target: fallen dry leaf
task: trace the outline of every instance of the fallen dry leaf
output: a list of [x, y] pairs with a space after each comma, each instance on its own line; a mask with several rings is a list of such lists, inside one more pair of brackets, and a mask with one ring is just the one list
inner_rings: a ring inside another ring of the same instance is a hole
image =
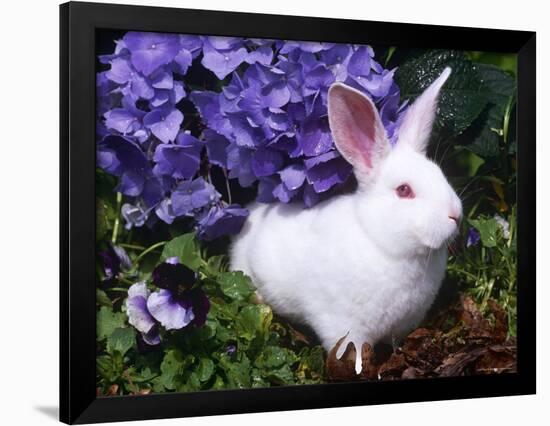
[[341, 359], [337, 360], [335, 355], [345, 336], [337, 344], [328, 354], [326, 362], [327, 374], [329, 381], [381, 380], [410, 379], [426, 377], [442, 377], [481, 374], [500, 374], [516, 371], [516, 357], [517, 353], [515, 339], [507, 338], [508, 325], [506, 312], [493, 300], [487, 301], [487, 309], [484, 315], [476, 303], [469, 296], [463, 296], [457, 303], [453, 304], [407, 336], [398, 349], [388, 351], [388, 345], [376, 345], [373, 350], [367, 343], [362, 346], [362, 356], [363, 370], [361, 374], [357, 375], [354, 367], [356, 350], [353, 344], [349, 343]]

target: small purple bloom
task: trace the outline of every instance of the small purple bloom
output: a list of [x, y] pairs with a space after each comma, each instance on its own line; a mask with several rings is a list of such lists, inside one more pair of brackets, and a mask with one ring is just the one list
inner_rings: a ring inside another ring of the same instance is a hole
[[148, 217], [146, 211], [142, 207], [138, 205], [133, 205], [128, 203], [124, 203], [121, 208], [121, 213], [126, 223], [126, 228], [130, 230], [133, 226], [138, 227], [143, 226]]
[[468, 231], [466, 245], [466, 247], [475, 246], [479, 243], [480, 239], [480, 235], [478, 231], [474, 228], [470, 227]]
[[227, 355], [232, 356], [237, 352], [237, 348], [235, 344], [229, 344], [228, 346], [227, 344], [226, 351]]
[[102, 258], [104, 271], [107, 278], [111, 278], [116, 276], [122, 271], [126, 271], [130, 269], [132, 265], [131, 261], [127, 253], [122, 247], [110, 244], [109, 243], [105, 250], [99, 252], [99, 257]]

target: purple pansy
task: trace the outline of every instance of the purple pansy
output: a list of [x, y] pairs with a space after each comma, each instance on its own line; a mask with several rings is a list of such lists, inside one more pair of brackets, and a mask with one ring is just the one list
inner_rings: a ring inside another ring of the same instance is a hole
[[152, 277], [153, 283], [161, 290], [151, 293], [147, 300], [147, 308], [153, 318], [158, 321], [166, 330], [180, 329], [189, 325], [202, 326], [206, 320], [206, 316], [210, 307], [209, 300], [203, 291], [195, 285], [197, 278], [194, 272], [181, 263], [175, 263], [171, 260], [158, 265], [153, 272]]
[[158, 325], [148, 309], [147, 304], [148, 299], [150, 296], [150, 291], [148, 290], [145, 282], [139, 282], [132, 285], [128, 291], [128, 297], [126, 301], [126, 312], [128, 316], [128, 322], [140, 332], [143, 339], [148, 345], [156, 345], [160, 343], [160, 336], [158, 330]]
[[105, 250], [99, 252], [99, 256], [103, 263], [103, 267], [106, 278], [109, 279], [117, 276], [121, 271], [125, 271], [130, 269], [132, 265], [131, 261], [128, 255], [125, 250], [121, 247], [113, 244], [109, 244]]

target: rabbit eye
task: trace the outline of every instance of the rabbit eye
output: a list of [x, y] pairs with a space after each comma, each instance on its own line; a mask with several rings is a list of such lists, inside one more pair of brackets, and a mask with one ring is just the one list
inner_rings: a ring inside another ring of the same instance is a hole
[[396, 188], [396, 192], [399, 198], [409, 198], [411, 199], [415, 197], [415, 195], [411, 187], [407, 184], [402, 184]]

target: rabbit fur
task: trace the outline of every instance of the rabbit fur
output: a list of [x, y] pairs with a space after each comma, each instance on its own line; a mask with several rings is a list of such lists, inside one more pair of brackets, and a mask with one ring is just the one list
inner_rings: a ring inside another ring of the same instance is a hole
[[[400, 128], [397, 143], [393, 147], [387, 137], [376, 107], [370, 99], [359, 91], [338, 82], [330, 87], [328, 95], [329, 123], [337, 149], [352, 166], [359, 185], [355, 193], [334, 197], [308, 209], [296, 204], [251, 204], [249, 217], [241, 233], [234, 239], [231, 249], [231, 269], [240, 270], [250, 276], [262, 299], [281, 315], [309, 325], [316, 332], [327, 352], [345, 335], [336, 355], [340, 359], [350, 341], [356, 348], [356, 373], [362, 372], [361, 349], [363, 342], [373, 345], [380, 341], [392, 342], [405, 336], [420, 323], [434, 300], [445, 274], [448, 242], [455, 236], [462, 213], [461, 202], [438, 166], [426, 157], [426, 149], [436, 114], [438, 93], [452, 71], [447, 67], [438, 78], [409, 106]], [[403, 198], [396, 191], [405, 184], [412, 192]]]

